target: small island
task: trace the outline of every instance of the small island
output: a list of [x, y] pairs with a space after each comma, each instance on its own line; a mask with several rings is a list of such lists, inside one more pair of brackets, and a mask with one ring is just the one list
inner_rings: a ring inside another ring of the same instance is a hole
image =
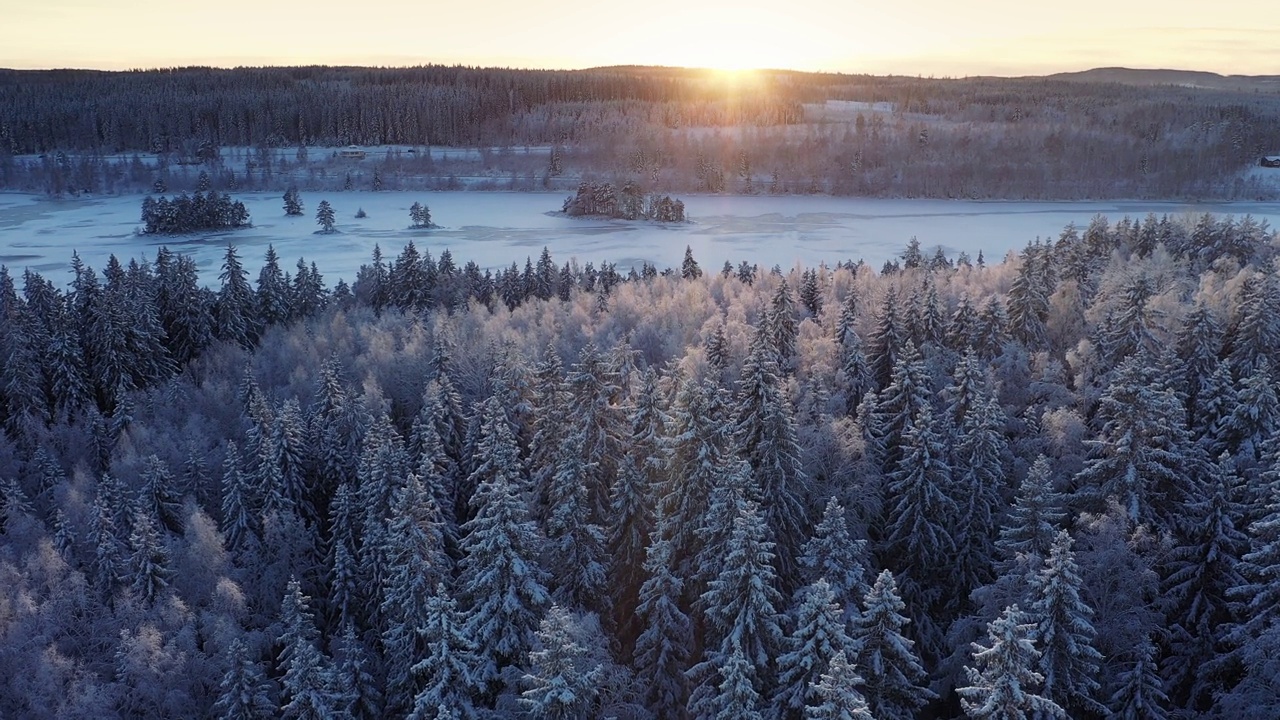
[[562, 211], [572, 217], [598, 217], [628, 220], [647, 220], [666, 223], [677, 223], [686, 221], [684, 204], [681, 200], [655, 194], [644, 194], [634, 183], [628, 182], [618, 191], [612, 183], [594, 183], [582, 182], [575, 195], [565, 200]]
[[249, 225], [249, 214], [242, 202], [234, 201], [226, 194], [196, 192], [192, 197], [184, 193], [171, 200], [162, 196], [158, 199], [148, 196], [142, 202], [141, 219], [144, 224], [143, 234], [155, 234], [174, 235], [207, 230], [234, 229]]

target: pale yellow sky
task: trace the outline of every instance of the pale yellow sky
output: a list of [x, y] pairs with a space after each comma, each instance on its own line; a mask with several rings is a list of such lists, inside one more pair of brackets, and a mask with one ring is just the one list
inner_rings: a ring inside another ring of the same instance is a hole
[[1207, 70], [1228, 74], [1280, 74], [1280, 17], [1275, 0], [1085, 0], [1051, 4], [1035, 0], [770, 0], [644, 0], [626, 3], [591, 0], [480, 0], [442, 3], [429, 0], [300, 1], [241, 0], [0, 0], [0, 68], [82, 67], [109, 69], [195, 65], [329, 64], [408, 65], [431, 63], [569, 68], [622, 64], [789, 68], [807, 70], [958, 76], [976, 74], [1034, 74], [1115, 65]]

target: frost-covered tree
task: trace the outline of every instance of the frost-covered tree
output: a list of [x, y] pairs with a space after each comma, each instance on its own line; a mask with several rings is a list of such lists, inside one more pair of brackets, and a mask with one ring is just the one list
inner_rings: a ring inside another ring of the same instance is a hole
[[810, 696], [818, 700], [815, 704], [807, 706], [803, 717], [807, 720], [874, 720], [865, 698], [857, 689], [863, 682], [852, 662], [848, 660], [845, 652], [840, 651], [831, 659], [827, 669], [810, 689]]
[[643, 629], [636, 642], [634, 665], [638, 680], [642, 683], [646, 705], [661, 717], [679, 718], [684, 711], [688, 690], [685, 674], [690, 656], [692, 624], [679, 605], [684, 583], [672, 573], [670, 541], [658, 538], [649, 549], [644, 568], [648, 577], [641, 587], [636, 611]]
[[784, 277], [779, 283], [770, 303], [761, 331], [775, 355], [780, 367], [786, 369], [791, 367], [792, 359], [796, 352], [796, 344], [798, 332], [798, 326], [793, 298], [787, 281]]
[[317, 645], [318, 636], [310, 606], [310, 598], [302, 593], [297, 579], [290, 579], [281, 608], [282, 631], [277, 643], [281, 644], [280, 666], [283, 671], [280, 717], [292, 720], [327, 720], [335, 716], [337, 710], [333, 690], [329, 660]]
[[154, 604], [159, 595], [169, 586], [172, 573], [170, 567], [169, 555], [156, 529], [154, 520], [147, 510], [140, 509], [134, 512], [129, 543], [132, 553], [129, 562], [130, 589], [135, 597], [147, 606]]
[[1211, 706], [1215, 696], [1238, 675], [1238, 669], [1227, 659], [1228, 641], [1220, 628], [1230, 627], [1239, 621], [1239, 606], [1229, 595], [1244, 583], [1238, 565], [1248, 546], [1248, 538], [1235, 526], [1242, 511], [1233, 498], [1238, 481], [1230, 457], [1223, 454], [1214, 472], [1207, 498], [1191, 506], [1190, 511], [1198, 519], [1187, 538], [1171, 549], [1161, 566], [1163, 607], [1169, 629], [1162, 670], [1173, 701], [1176, 705], [1203, 710]]
[[1110, 699], [1110, 717], [1120, 720], [1167, 720], [1170, 716], [1168, 710], [1168, 698], [1163, 687], [1163, 680], [1159, 674], [1157, 649], [1149, 638], [1144, 638], [1144, 642], [1132, 651], [1132, 659], [1116, 677], [1116, 689]]
[[224, 652], [225, 671], [219, 684], [217, 698], [212, 708], [219, 718], [227, 720], [265, 720], [275, 715], [276, 707], [271, 696], [271, 684], [259, 663], [252, 657], [244, 640], [237, 637]]
[[375, 720], [383, 716], [382, 697], [375, 673], [377, 669], [373, 660], [373, 655], [358, 636], [354, 624], [346, 622], [333, 642], [334, 651], [333, 666], [333, 684], [336, 695], [336, 708], [339, 714], [343, 713], [354, 720]]
[[1040, 654], [1033, 642], [1035, 625], [1013, 604], [988, 626], [989, 646], [973, 643], [973, 662], [976, 667], [966, 667], [969, 685], [957, 689], [965, 713], [976, 720], [1027, 720], [1031, 718], [1067, 718], [1066, 713], [1050, 699], [1038, 693], [1043, 677], [1035, 670]]
[[599, 689], [598, 684], [603, 668], [598, 664], [590, 666], [586, 650], [577, 643], [571, 631], [573, 617], [566, 609], [553, 605], [548, 610], [536, 634], [536, 647], [529, 652], [528, 663], [529, 670], [522, 678], [526, 688], [521, 694], [520, 705], [531, 717], [552, 720], [568, 720], [590, 716]]
[[901, 613], [906, 607], [899, 595], [893, 573], [883, 570], [864, 600], [864, 614], [854, 619], [850, 635], [856, 654], [856, 665], [865, 682], [863, 693], [874, 718], [890, 720], [913, 718], [918, 710], [937, 696], [927, 686], [927, 676], [913, 648], [915, 644], [901, 632], [910, 621]]
[[465, 630], [463, 616], [442, 582], [427, 601], [423, 615], [427, 624], [419, 630], [425, 650], [423, 657], [411, 669], [421, 689], [414, 700], [410, 717], [416, 720], [432, 720], [440, 717], [439, 708], [447, 708], [462, 720], [471, 720], [478, 715], [472, 698], [481, 691], [473, 676], [477, 663], [474, 645]]
[[799, 717], [808, 705], [817, 704], [818, 699], [812, 692], [836, 654], [853, 651], [852, 643], [846, 631], [844, 612], [826, 580], [821, 578], [800, 592], [801, 601], [794, 612], [791, 624], [793, 629], [785, 641], [786, 652], [777, 657], [778, 673], [778, 689], [774, 696], [773, 706], [779, 716]]
[[1095, 647], [1096, 632], [1092, 624], [1093, 609], [1081, 598], [1082, 582], [1072, 549], [1072, 537], [1064, 530], [1057, 535], [1045, 564], [1032, 583], [1030, 619], [1036, 623], [1035, 640], [1041, 651], [1038, 668], [1043, 677], [1043, 694], [1071, 713], [1087, 715], [1105, 713], [1105, 709], [1094, 699], [1100, 687], [1097, 677], [1102, 657]]
[[553, 597], [560, 605], [576, 610], [588, 610], [605, 617], [609, 615], [611, 597], [608, 591], [604, 535], [600, 527], [592, 523], [585, 477], [595, 464], [587, 464], [579, 453], [583, 445], [581, 432], [575, 431], [565, 437], [557, 463], [557, 472], [552, 481], [550, 504], [552, 509], [547, 524], [547, 562], [553, 574]]
[[758, 499], [777, 547], [777, 569], [786, 584], [794, 585], [796, 576], [796, 558], [808, 533], [805, 502], [808, 490], [808, 478], [801, 462], [801, 453], [792, 410], [781, 386], [782, 378], [775, 353], [764, 333], [756, 334], [750, 353], [744, 364], [738, 390], [734, 432], [739, 448], [749, 463], [759, 492]]
[[325, 234], [333, 233], [335, 228], [335, 214], [333, 209], [327, 200], [322, 200], [317, 207], [316, 220]]
[[690, 246], [686, 246], [684, 257], [681, 269], [681, 277], [686, 280], [697, 279], [702, 276], [702, 272], [697, 262], [693, 257], [692, 251]]
[[1065, 517], [1060, 498], [1052, 489], [1051, 468], [1047, 457], [1041, 455], [1035, 460], [1018, 489], [1014, 503], [1004, 524], [999, 531], [999, 539], [995, 542], [1005, 569], [1012, 565], [1019, 555], [1030, 555], [1042, 560], [1047, 558]]
[[834, 495], [827, 503], [820, 521], [814, 529], [813, 536], [805, 545], [799, 559], [802, 581], [809, 585], [823, 579], [830, 587], [834, 601], [842, 606], [846, 620], [854, 617], [858, 612], [859, 605], [870, 589], [866, 575], [867, 550], [865, 540], [854, 540], [849, 533], [845, 510]]
[[244, 550], [252, 540], [256, 540], [258, 531], [253, 508], [254, 496], [247, 477], [242, 471], [240, 465], [240, 457], [236, 444], [232, 441], [227, 441], [222, 486], [222, 529], [229, 547], [238, 551]]
[[279, 258], [273, 246], [269, 244], [263, 266], [258, 275], [256, 295], [257, 303], [257, 321], [264, 327], [284, 323], [290, 316], [290, 288], [279, 266]]
[[711, 698], [703, 715], [710, 720], [764, 720], [764, 716], [760, 711], [760, 693], [755, 689], [756, 679], [756, 670], [744, 654], [741, 648], [735, 645], [718, 669], [719, 683], [715, 696]]
[[741, 653], [750, 667], [753, 682], [758, 684], [757, 690], [773, 687], [774, 660], [779, 655], [783, 640], [781, 618], [782, 597], [776, 587], [777, 579], [774, 567], [773, 543], [767, 540], [768, 529], [755, 503], [746, 500], [739, 507], [720, 572], [700, 599], [705, 610], [708, 648], [701, 663], [690, 669], [689, 676], [698, 684], [690, 698], [690, 709], [696, 714], [709, 711], [716, 699], [717, 675], [734, 652]]
[[286, 191], [283, 197], [284, 205], [283, 207], [287, 216], [301, 216], [303, 213], [303, 207], [297, 187], [291, 185]]
[[501, 668], [521, 661], [533, 642], [533, 635], [550, 600], [544, 584], [545, 574], [538, 562], [543, 540], [529, 517], [528, 507], [518, 494], [522, 481], [518, 448], [500, 399], [494, 396], [484, 405], [484, 418], [477, 453], [482, 462], [472, 474], [471, 482], [477, 488], [472, 500], [475, 516], [463, 526], [461, 572], [458, 583], [470, 607], [466, 633], [476, 644], [480, 663], [474, 680], [488, 686], [496, 681]]
[[248, 273], [242, 265], [234, 245], [228, 245], [219, 279], [222, 284], [213, 306], [214, 323], [213, 328], [215, 336], [222, 340], [235, 343], [246, 349], [250, 349], [256, 344], [258, 337], [257, 316], [257, 299], [247, 280]]

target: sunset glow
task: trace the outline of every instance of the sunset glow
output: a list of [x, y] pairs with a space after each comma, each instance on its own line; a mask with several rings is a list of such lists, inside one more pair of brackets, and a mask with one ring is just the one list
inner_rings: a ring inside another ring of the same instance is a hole
[[1268, 0], [1226, 0], [1211, 4], [1187, 0], [1134, 0], [1121, 3], [1091, 0], [1055, 5], [999, 0], [962, 4], [932, 0], [908, 4], [797, 0], [787, 3], [655, 0], [636, 12], [583, 0], [539, 1], [494, 0], [478, 3], [424, 3], [405, 0], [371, 0], [360, 4], [323, 0], [267, 3], [227, 0], [217, 7], [146, 0], [115, 3], [57, 0], [35, 3], [0, 0], [7, 36], [0, 48], [0, 67], [29, 68], [78, 67], [117, 69], [195, 65], [227, 66], [276, 64], [379, 65], [455, 64], [552, 68], [579, 68], [612, 65], [657, 65], [736, 69], [759, 68], [936, 75], [1032, 74], [1106, 66], [1172, 67], [1249, 74], [1280, 74], [1280, 20]]

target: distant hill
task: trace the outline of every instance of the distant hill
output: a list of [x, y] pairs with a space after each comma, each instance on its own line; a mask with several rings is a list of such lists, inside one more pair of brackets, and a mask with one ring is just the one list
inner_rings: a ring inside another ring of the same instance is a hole
[[1243, 91], [1280, 92], [1280, 76], [1272, 75], [1266, 76], [1222, 75], [1212, 72], [1165, 69], [1139, 69], [1116, 67], [1108, 67], [1076, 72], [1060, 73], [1046, 76], [1051, 79], [1084, 82], [1112, 83], [1147, 87], [1154, 86], [1178, 86], [1209, 89]]

